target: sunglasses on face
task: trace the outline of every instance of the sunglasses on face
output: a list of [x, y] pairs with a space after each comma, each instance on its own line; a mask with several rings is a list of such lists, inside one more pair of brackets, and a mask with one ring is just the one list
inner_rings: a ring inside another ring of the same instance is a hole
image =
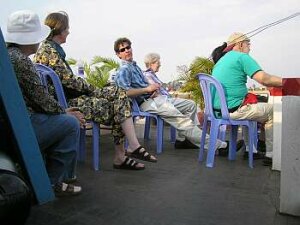
[[130, 50], [131, 48], [131, 46], [129, 45], [125, 47], [118, 50], [118, 52], [124, 52], [126, 50]]

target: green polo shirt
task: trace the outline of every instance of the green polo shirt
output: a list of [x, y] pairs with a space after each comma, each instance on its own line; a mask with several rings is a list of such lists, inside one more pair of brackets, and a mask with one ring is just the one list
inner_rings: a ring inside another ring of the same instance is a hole
[[[213, 69], [212, 74], [213, 77], [220, 81], [224, 89], [228, 108], [231, 109], [240, 105], [242, 102], [245, 96], [248, 92], [246, 85], [247, 81], [247, 77], [251, 78], [254, 74], [262, 69], [254, 59], [248, 54], [240, 52], [234, 51], [230, 51], [223, 56], [216, 64]], [[218, 97], [214, 95], [213, 102], [214, 108], [220, 109], [220, 102]]]

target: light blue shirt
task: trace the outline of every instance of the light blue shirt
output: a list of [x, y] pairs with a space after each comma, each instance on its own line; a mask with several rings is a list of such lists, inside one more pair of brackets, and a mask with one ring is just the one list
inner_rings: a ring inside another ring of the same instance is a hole
[[[148, 87], [149, 84], [144, 76], [142, 71], [135, 61], [130, 62], [128, 61], [122, 60], [121, 62], [121, 66], [117, 72], [116, 75], [115, 79], [116, 85], [126, 90], [126, 91], [130, 89], [135, 89]], [[136, 97], [138, 104], [141, 104], [144, 100], [149, 98], [152, 94], [143, 94], [141, 95]]]

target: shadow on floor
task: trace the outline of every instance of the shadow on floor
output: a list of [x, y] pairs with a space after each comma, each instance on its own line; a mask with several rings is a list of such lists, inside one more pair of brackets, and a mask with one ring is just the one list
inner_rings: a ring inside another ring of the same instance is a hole
[[[111, 135], [101, 136], [101, 171], [95, 173], [92, 169], [90, 155], [86, 162], [78, 164], [78, 177], [84, 192], [80, 196], [58, 199], [53, 202], [40, 206], [34, 206], [26, 225], [116, 225], [202, 225], [254, 225], [258, 224], [269, 225], [300, 225], [300, 218], [278, 214], [279, 199], [280, 173], [263, 166], [260, 160], [255, 161], [255, 169], [250, 169], [246, 160], [242, 160], [242, 153], [238, 153], [236, 161], [229, 161], [225, 158], [216, 157], [216, 163], [214, 168], [206, 168], [204, 163], [200, 164], [197, 161], [197, 150], [175, 150], [173, 146], [169, 141], [169, 137], [165, 136], [164, 147], [164, 152], [160, 155], [158, 163], [146, 163], [146, 171], [120, 171], [112, 168], [113, 150]], [[154, 154], [156, 145], [154, 141], [139, 140]], [[167, 130], [164, 134], [170, 134]]]

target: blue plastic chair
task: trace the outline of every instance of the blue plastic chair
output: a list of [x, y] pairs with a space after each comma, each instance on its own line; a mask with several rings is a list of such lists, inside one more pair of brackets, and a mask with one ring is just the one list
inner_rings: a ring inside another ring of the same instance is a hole
[[[156, 142], [157, 146], [156, 150], [157, 154], [158, 154], [162, 153], [163, 145], [164, 122], [159, 116], [155, 114], [142, 111], [140, 109], [138, 105], [136, 100], [132, 97], [132, 116], [134, 120], [137, 117], [145, 117], [146, 121], [145, 122], [144, 139], [150, 140], [149, 139], [150, 135], [151, 119], [155, 119], [157, 128], [156, 133]], [[175, 143], [176, 137], [176, 130], [172, 125], [170, 129], [171, 143]]]
[[[61, 82], [57, 74], [50, 68], [42, 64], [41, 64], [36, 63], [35, 67], [39, 73], [43, 84], [45, 88], [49, 87], [47, 85], [49, 78], [52, 82], [57, 96], [57, 99], [60, 104], [64, 109], [68, 108], [68, 106], [63, 89]], [[93, 166], [94, 170], [98, 171], [100, 168], [100, 156], [99, 151], [100, 153], [99, 141], [100, 141], [99, 137], [100, 133], [99, 124], [92, 121], [88, 121], [92, 126], [92, 135], [93, 139], [92, 143], [93, 153]], [[82, 128], [80, 132], [80, 140], [78, 156], [78, 160], [80, 161], [84, 161], [85, 157], [86, 147], [85, 149], [86, 139], [86, 128]]]
[[[217, 138], [219, 133], [220, 126], [227, 125], [231, 126], [230, 142], [228, 159], [233, 161], [236, 157], [236, 145], [238, 126], [247, 126], [249, 131], [248, 133], [249, 139], [249, 167], [253, 169], [253, 148], [257, 139], [257, 122], [250, 120], [234, 120], [230, 118], [227, 106], [223, 87], [219, 81], [207, 74], [203, 74], [199, 73], [198, 77], [204, 98], [205, 103], [204, 118], [203, 131], [201, 139], [201, 144], [199, 154], [199, 161], [203, 161], [204, 150], [205, 136], [207, 132], [207, 124], [210, 120], [211, 125], [210, 128], [210, 138], [209, 147], [207, 155], [206, 166], [209, 167], [213, 167], [214, 163], [215, 151]], [[217, 118], [214, 113], [213, 109], [212, 100], [212, 95], [211, 90], [213, 86], [215, 89], [215, 94], [218, 95], [221, 103], [221, 118]]]

